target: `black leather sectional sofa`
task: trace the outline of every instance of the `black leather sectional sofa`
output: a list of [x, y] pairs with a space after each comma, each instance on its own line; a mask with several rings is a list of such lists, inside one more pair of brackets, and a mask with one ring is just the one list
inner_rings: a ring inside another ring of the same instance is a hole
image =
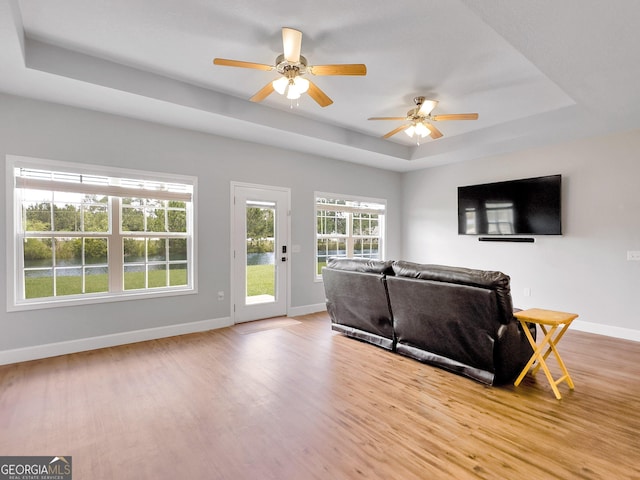
[[[503, 384], [514, 380], [530, 358], [532, 350], [518, 321], [514, 318], [509, 277], [500, 272], [436, 265], [426, 265], [403, 261], [385, 261], [362, 259], [332, 258], [322, 272], [326, 297], [326, 303], [333, 330], [424, 362], [444, 368], [486, 384]], [[535, 338], [536, 326], [530, 324], [530, 329]]]

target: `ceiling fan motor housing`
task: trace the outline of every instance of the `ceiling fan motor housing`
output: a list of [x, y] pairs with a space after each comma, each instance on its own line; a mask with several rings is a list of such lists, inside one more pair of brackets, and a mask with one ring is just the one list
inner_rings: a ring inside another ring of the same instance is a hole
[[[280, 73], [290, 78], [294, 76], [305, 74], [307, 71], [307, 61], [304, 56], [300, 55], [300, 61], [295, 63], [290, 62], [285, 59], [284, 54], [280, 54], [275, 61], [275, 69]], [[289, 72], [295, 72], [293, 75]]]

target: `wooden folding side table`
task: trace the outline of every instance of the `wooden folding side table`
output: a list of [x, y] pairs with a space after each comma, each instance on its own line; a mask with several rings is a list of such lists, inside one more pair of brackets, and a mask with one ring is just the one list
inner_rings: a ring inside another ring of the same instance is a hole
[[[570, 389], [574, 390], [574, 384], [564, 363], [557, 349], [557, 345], [562, 337], [578, 314], [547, 310], [534, 308], [514, 313], [514, 317], [519, 320], [534, 352], [530, 359], [514, 383], [517, 388], [535, 361], [538, 362], [532, 371], [532, 375], [536, 373], [541, 366], [557, 399], [562, 399], [557, 386], [565, 380]], [[560, 378], [554, 380], [545, 361], [552, 351], [563, 374]], [[538, 346], [527, 326], [527, 322], [539, 325], [545, 336]]]

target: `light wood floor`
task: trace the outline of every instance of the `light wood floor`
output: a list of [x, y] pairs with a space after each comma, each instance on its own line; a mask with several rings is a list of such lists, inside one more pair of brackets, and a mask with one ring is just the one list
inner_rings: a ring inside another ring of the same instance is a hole
[[232, 328], [0, 367], [0, 455], [72, 455], [74, 479], [227, 479], [231, 480], [384, 479], [640, 479], [640, 344], [569, 330], [559, 347], [577, 388], [571, 393], [565, 383], [559, 387], [564, 399], [556, 400], [542, 372], [525, 379], [520, 387], [490, 387], [331, 332], [326, 313], [296, 318], [302, 323], [246, 334]]

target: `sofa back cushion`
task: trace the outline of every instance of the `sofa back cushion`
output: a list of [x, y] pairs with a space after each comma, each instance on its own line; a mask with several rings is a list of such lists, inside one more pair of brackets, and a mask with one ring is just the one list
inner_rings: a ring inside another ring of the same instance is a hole
[[337, 270], [341, 270], [365, 273], [390, 274], [393, 274], [393, 260], [386, 261], [373, 259], [359, 258], [351, 258], [333, 257], [328, 260], [327, 267]]
[[488, 271], [457, 267], [439, 265], [421, 264], [405, 261], [395, 261], [392, 267], [394, 274], [399, 277], [404, 277], [476, 287], [492, 291], [497, 306], [495, 314], [501, 323], [506, 324], [513, 321], [513, 305], [510, 290], [510, 276], [498, 271]]
[[390, 276], [387, 280], [389, 296], [392, 310], [398, 351], [403, 352], [404, 345], [434, 354], [439, 359], [432, 362], [446, 366], [445, 358], [483, 371], [494, 372], [494, 343], [502, 324], [498, 321], [496, 296], [493, 290], [469, 285], [397, 276]]
[[394, 339], [392, 314], [390, 308], [385, 278], [385, 274], [334, 268], [327, 266], [322, 272], [324, 283], [327, 310], [333, 323], [346, 326], [392, 340]]

